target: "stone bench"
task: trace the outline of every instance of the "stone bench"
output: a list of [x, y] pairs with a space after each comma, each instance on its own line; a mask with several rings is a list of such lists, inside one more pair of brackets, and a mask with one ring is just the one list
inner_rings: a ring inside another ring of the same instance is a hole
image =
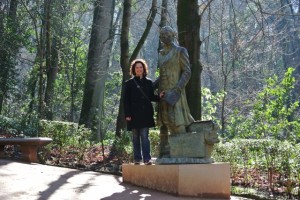
[[21, 159], [28, 162], [32, 162], [37, 163], [38, 161], [37, 156], [37, 152], [39, 147], [44, 146], [52, 142], [52, 140], [51, 138], [41, 137], [37, 137], [33, 138], [0, 138], [0, 157], [3, 157], [4, 155], [4, 149], [5, 145], [18, 145], [20, 146], [20, 150], [22, 155]]

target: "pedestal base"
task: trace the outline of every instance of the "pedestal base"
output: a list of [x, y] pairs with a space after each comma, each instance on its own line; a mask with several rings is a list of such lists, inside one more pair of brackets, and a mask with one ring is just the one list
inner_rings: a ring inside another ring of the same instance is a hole
[[212, 164], [193, 164], [171, 165], [143, 165], [123, 164], [122, 166], [123, 182], [130, 183], [135, 185], [157, 190], [182, 196], [190, 196], [204, 198], [209, 198], [230, 199], [230, 165], [227, 163], [214, 163]]

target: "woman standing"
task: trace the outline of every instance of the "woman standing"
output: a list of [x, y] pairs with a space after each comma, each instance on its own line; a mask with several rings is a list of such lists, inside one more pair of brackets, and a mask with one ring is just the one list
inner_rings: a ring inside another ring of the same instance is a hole
[[149, 132], [149, 128], [155, 126], [153, 115], [154, 115], [154, 111], [151, 101], [159, 102], [160, 98], [158, 95], [154, 95], [153, 83], [150, 79], [146, 78], [148, 71], [148, 67], [144, 59], [137, 59], [131, 62], [130, 69], [130, 73], [132, 78], [125, 82], [125, 87], [124, 100], [125, 118], [127, 122], [127, 129], [133, 133], [133, 139], [132, 137], [134, 156], [134, 163], [139, 164], [143, 160], [144, 164], [151, 165], [150, 142], [148, 136]]

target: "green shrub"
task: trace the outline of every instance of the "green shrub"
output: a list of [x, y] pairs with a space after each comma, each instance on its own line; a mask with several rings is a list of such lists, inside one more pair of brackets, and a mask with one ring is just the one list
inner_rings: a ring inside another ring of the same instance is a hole
[[18, 134], [19, 130], [18, 130], [20, 125], [18, 121], [14, 119], [6, 117], [7, 116], [0, 115], [0, 129], [5, 132], [15, 136], [16, 135]]
[[154, 157], [158, 157], [159, 153], [160, 138], [159, 135], [160, 131], [155, 129], [150, 129], [149, 133], [149, 137], [151, 149], [151, 156]]
[[298, 117], [299, 101], [292, 101], [291, 94], [294, 89], [295, 79], [293, 76], [294, 69], [289, 67], [281, 81], [277, 76], [270, 77], [266, 80], [266, 84], [263, 90], [257, 94], [256, 98], [252, 101], [245, 102], [245, 105], [250, 109], [246, 114], [241, 110], [236, 110], [228, 117], [226, 129], [226, 135], [223, 136], [228, 138], [261, 139], [271, 138], [281, 140], [286, 140], [296, 142], [300, 142], [300, 122]]
[[131, 140], [132, 136], [132, 135], [130, 131], [122, 131], [121, 133], [121, 137], [115, 137], [115, 138], [112, 145], [110, 155], [111, 158], [116, 159], [123, 160], [123, 162], [131, 162], [133, 159], [133, 149]]
[[46, 162], [47, 159], [54, 160], [58, 164], [60, 161], [60, 157], [66, 157], [67, 154], [72, 155], [73, 159], [78, 161], [82, 161], [84, 156], [85, 151], [91, 146], [90, 140], [91, 136], [91, 132], [90, 129], [85, 128], [82, 126], [80, 126], [76, 123], [57, 121], [40, 120], [39, 135], [41, 137], [50, 137], [53, 141], [49, 145], [45, 146], [43, 150], [40, 154], [40, 158], [41, 162]]
[[273, 191], [275, 187], [279, 188], [280, 187], [284, 188], [286, 193], [295, 195], [299, 191], [300, 179], [300, 144], [294, 144], [288, 141], [283, 141], [272, 139], [235, 139], [231, 141], [217, 144], [214, 149], [212, 156], [216, 162], [229, 162], [231, 167], [231, 176], [233, 180], [238, 176], [239, 181], [246, 185], [250, 184], [254, 186], [259, 184], [251, 172], [255, 171], [262, 175], [267, 175], [268, 188]]
[[39, 136], [44, 137], [49, 137], [53, 140], [52, 144], [61, 147], [68, 145], [71, 146], [78, 146], [83, 144], [84, 143], [89, 143], [89, 142], [91, 135], [91, 131], [88, 129], [78, 125], [77, 123], [68, 122], [56, 121], [40, 120], [39, 135]]
[[39, 119], [38, 118], [36, 115], [32, 114], [32, 115], [21, 116], [20, 118], [11, 118], [1, 115], [0, 116], [0, 129], [4, 131], [12, 136], [24, 135], [25, 136], [32, 137], [37, 136], [38, 130]]

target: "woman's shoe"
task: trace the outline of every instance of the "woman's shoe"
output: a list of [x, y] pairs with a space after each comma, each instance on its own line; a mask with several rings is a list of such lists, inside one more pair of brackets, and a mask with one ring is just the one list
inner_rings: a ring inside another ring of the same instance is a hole
[[152, 162], [150, 161], [145, 161], [144, 164], [147, 165], [152, 165]]
[[140, 161], [134, 161], [135, 166], [136, 165], [139, 165], [140, 163]]

